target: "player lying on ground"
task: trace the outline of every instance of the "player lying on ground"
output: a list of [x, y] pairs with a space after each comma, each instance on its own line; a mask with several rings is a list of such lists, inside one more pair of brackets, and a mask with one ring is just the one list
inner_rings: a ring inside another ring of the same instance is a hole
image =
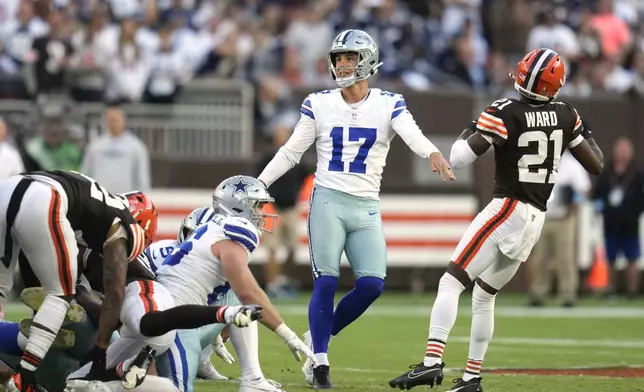
[[[260, 230], [264, 229], [265, 220], [272, 218], [262, 212], [263, 205], [274, 201], [258, 180], [247, 176], [237, 176], [224, 180], [215, 190], [213, 196], [213, 207], [217, 215], [214, 219], [201, 226], [188, 236], [184, 242], [167, 257], [157, 271], [158, 281], [170, 291], [177, 305], [197, 304], [206, 306], [213, 298], [213, 292], [228, 284], [243, 304], [255, 303], [263, 308], [261, 323], [279, 335], [293, 352], [297, 359], [301, 359], [300, 352], [311, 358], [313, 354], [291, 329], [287, 326], [255, 279], [248, 266], [250, 254], [259, 246]], [[210, 331], [210, 336], [198, 330], [178, 331], [173, 347], [158, 359], [158, 373], [170, 377], [181, 392], [192, 392], [202, 349], [201, 340], [209, 341], [220, 331]], [[280, 387], [267, 382], [258, 366], [242, 378], [239, 392], [281, 391]], [[237, 353], [247, 352], [249, 356], [257, 351], [257, 339], [244, 341], [250, 347]]]
[[540, 234], [543, 225], [546, 205], [556, 179], [558, 163], [566, 147], [590, 174], [597, 175], [603, 170], [603, 155], [591, 135], [590, 129], [571, 105], [553, 100], [565, 82], [565, 66], [556, 52], [549, 49], [538, 49], [527, 54], [518, 64], [515, 79], [515, 88], [520, 94], [520, 99], [500, 99], [485, 109], [476, 122], [467, 127], [452, 147], [450, 160], [454, 167], [463, 167], [472, 163], [494, 145], [496, 170], [493, 200], [477, 215], [456, 247], [446, 272], [441, 278], [431, 315], [428, 340], [424, 360], [388, 383], [393, 388], [407, 388], [427, 384], [431, 386], [442, 383], [444, 365], [442, 357], [449, 333], [455, 323], [460, 295], [473, 281], [471, 338], [466, 370], [462, 378], [457, 379], [451, 391], [468, 392], [482, 392], [480, 372], [486, 351], [493, 334], [495, 297], [498, 291], [506, 285], [529, 255]]
[[105, 258], [105, 276], [108, 290], [101, 313], [95, 350], [91, 351], [89, 359], [102, 363], [102, 355], [118, 322], [124, 295], [124, 274], [119, 273], [126, 268], [129, 260], [134, 260], [144, 248], [144, 231], [134, 220], [121, 200], [114, 197], [92, 179], [77, 173], [58, 171], [28, 172], [0, 182], [0, 301], [6, 297], [11, 287], [19, 252], [23, 252], [31, 268], [43, 287], [46, 295], [34, 318], [29, 338], [13, 381], [23, 391], [39, 391], [34, 375], [64, 321], [79, 321], [82, 317], [82, 308], [69, 303], [75, 293], [78, 248], [76, 237], [92, 250], [103, 254]]
[[[238, 356], [241, 373], [241, 379], [246, 381], [255, 380], [265, 380], [259, 361], [258, 342], [258, 327], [256, 322], [245, 328], [238, 328], [233, 325], [227, 326], [232, 343]], [[181, 245], [196, 228], [213, 219], [215, 212], [212, 207], [200, 207], [191, 212], [182, 222], [177, 240], [163, 240], [155, 242], [146, 249], [144, 253], [150, 261], [150, 266], [154, 272], [162, 265], [165, 258], [173, 252], [175, 248]], [[230, 364], [234, 362], [234, 357], [227, 351], [220, 334], [217, 334], [214, 341], [205, 341], [206, 345], [202, 352], [197, 372], [197, 377], [218, 380], [228, 380], [228, 378], [216, 371], [210, 360], [213, 351], [226, 362]], [[227, 283], [216, 288], [209, 297], [209, 302], [217, 306], [229, 305], [233, 306], [242, 304], [230, 288], [230, 284]], [[205, 335], [214, 332], [205, 327], [201, 332]], [[271, 379], [266, 382], [276, 384]], [[255, 384], [266, 384], [263, 381]], [[218, 326], [215, 331], [222, 327]]]
[[[257, 178], [268, 186], [297, 164], [306, 150], [315, 142], [318, 160], [314, 189], [311, 196], [308, 228], [310, 256], [314, 279], [312, 295], [309, 306], [309, 331], [305, 335], [305, 342], [315, 353], [318, 366], [313, 367], [313, 361], [307, 361], [302, 369], [308, 382], [318, 389], [332, 389], [328, 356], [329, 341], [364, 313], [383, 291], [387, 264], [386, 245], [378, 199], [382, 174], [391, 141], [397, 133], [418, 156], [428, 159], [432, 171], [438, 172], [442, 180], [455, 179], [450, 167], [437, 148], [425, 137], [408, 110], [403, 95], [368, 87], [368, 79], [377, 73], [380, 66], [378, 45], [368, 34], [360, 30], [345, 30], [336, 37], [328, 54], [328, 64], [331, 77], [341, 88], [311, 94], [304, 101], [301, 108], [301, 118], [290, 138]], [[355, 287], [340, 300], [334, 310], [334, 298], [338, 283], [341, 257], [344, 250], [355, 277]]]

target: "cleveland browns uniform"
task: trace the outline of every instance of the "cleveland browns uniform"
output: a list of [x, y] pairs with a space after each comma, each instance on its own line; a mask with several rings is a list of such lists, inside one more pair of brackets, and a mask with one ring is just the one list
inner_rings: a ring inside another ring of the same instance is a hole
[[[505, 98], [496, 101], [484, 110], [473, 125], [479, 133], [492, 143], [495, 153], [495, 184], [492, 202], [475, 218], [455, 250], [451, 260], [467, 272], [471, 278], [478, 277], [502, 254], [512, 260], [525, 261], [539, 237], [545, 216], [546, 204], [556, 180], [558, 164], [565, 148], [571, 148], [582, 142], [582, 121], [575, 109], [563, 102], [551, 102], [536, 106], [518, 100]], [[504, 273], [493, 276], [481, 276], [482, 280], [500, 290], [516, 272], [516, 268], [507, 268]], [[490, 269], [486, 274], [493, 274]]]
[[[128, 260], [135, 260], [145, 247], [145, 232], [134, 220], [123, 200], [112, 195], [92, 179], [78, 173], [59, 171], [27, 172], [9, 179], [0, 185], [0, 252], [5, 276], [11, 274], [20, 249], [24, 255], [34, 273], [47, 293], [62, 296], [74, 295], [78, 271], [77, 263], [78, 249], [77, 243], [101, 253], [109, 231], [114, 223], [121, 221], [127, 243]], [[6, 295], [10, 285], [1, 284], [0, 294]]]

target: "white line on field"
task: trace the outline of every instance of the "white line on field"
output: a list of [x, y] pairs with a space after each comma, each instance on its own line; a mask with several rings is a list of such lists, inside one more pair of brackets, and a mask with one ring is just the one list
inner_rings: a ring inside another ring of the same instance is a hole
[[[610, 318], [639, 319], [644, 317], [644, 308], [612, 307], [580, 307], [571, 309], [553, 308], [531, 308], [516, 306], [496, 306], [495, 315], [499, 317], [512, 318], [599, 318], [603, 319]], [[367, 310], [364, 316], [397, 316], [429, 318], [431, 307], [403, 305], [376, 305]], [[278, 310], [285, 315], [297, 315], [304, 316], [308, 314], [308, 305], [278, 305]], [[27, 308], [20, 303], [12, 302], [4, 305], [5, 312], [26, 312]], [[471, 308], [463, 306], [459, 308], [459, 315], [471, 315]]]
[[[499, 317], [516, 318], [609, 318], [644, 318], [644, 309], [638, 308], [614, 307], [582, 307], [570, 309], [554, 308], [531, 308], [516, 306], [497, 306], [495, 310], [495, 315]], [[376, 305], [367, 310], [365, 316], [394, 316], [417, 317], [428, 318], [431, 311], [431, 306], [387, 305]], [[304, 305], [279, 305], [277, 310], [286, 315], [308, 315], [308, 306]], [[465, 315], [471, 315], [471, 307], [459, 307], [459, 313]]]

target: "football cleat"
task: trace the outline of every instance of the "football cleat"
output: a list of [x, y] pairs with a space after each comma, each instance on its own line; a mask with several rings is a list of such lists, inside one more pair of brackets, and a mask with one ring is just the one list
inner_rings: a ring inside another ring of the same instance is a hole
[[447, 392], [483, 392], [483, 388], [481, 384], [482, 378], [478, 377], [465, 382], [462, 378], [453, 379], [453, 383], [456, 384]]
[[428, 385], [431, 389], [435, 385], [441, 385], [444, 377], [443, 373], [444, 363], [438, 364], [428, 367], [421, 363], [412, 365], [409, 367], [411, 370], [388, 382], [391, 388], [410, 389], [417, 386], [424, 385]]
[[[132, 389], [137, 387], [142, 384], [147, 374], [148, 369], [154, 359], [155, 351], [150, 346], [146, 346], [141, 351], [133, 361], [132, 361], [124, 372], [122, 377], [121, 384], [125, 389]], [[123, 362], [120, 366], [125, 366]]]
[[281, 388], [281, 384], [278, 383], [272, 380], [270, 380], [263, 378], [259, 378], [251, 380], [241, 380], [240, 385], [239, 392], [286, 392]]
[[[309, 384], [313, 385], [313, 361], [307, 357], [302, 367], [302, 371], [305, 376], [305, 381]], [[304, 332], [304, 342], [307, 347], [312, 351], [313, 351], [311, 332], [309, 331]]]
[[320, 365], [313, 368], [313, 381], [312, 385], [313, 389], [333, 389], [330, 377], [330, 367], [326, 365]]
[[[53, 346], [60, 348], [70, 348], [74, 346], [75, 342], [75, 332], [67, 329], [61, 328], [55, 338], [53, 344]], [[22, 318], [19, 323], [19, 330], [26, 338], [30, 338], [30, 329], [33, 322], [33, 318]]]
[[[21, 292], [20, 297], [21, 302], [31, 309], [36, 312], [39, 310], [45, 299], [46, 295], [42, 287], [29, 287], [31, 288], [26, 288]], [[83, 308], [76, 303], [71, 303], [68, 309], [64, 320], [64, 324], [69, 323], [73, 323], [81, 321], [85, 312]]]
[[200, 362], [197, 373], [197, 377], [203, 379], [207, 380], [220, 381], [228, 381], [231, 379], [218, 372], [213, 364], [209, 360], [207, 361]]

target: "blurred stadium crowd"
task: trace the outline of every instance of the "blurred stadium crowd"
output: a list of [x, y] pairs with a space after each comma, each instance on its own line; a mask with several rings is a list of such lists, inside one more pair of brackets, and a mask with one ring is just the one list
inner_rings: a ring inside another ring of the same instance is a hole
[[371, 34], [379, 42], [383, 64], [379, 81], [400, 82], [412, 89], [423, 90], [446, 85], [461, 85], [500, 96], [512, 87], [508, 74], [525, 51], [544, 46], [558, 50], [568, 62], [568, 83], [562, 94], [587, 96], [601, 91], [611, 93], [644, 92], [644, 3], [638, 0], [228, 0], [0, 0], [0, 98], [25, 98], [55, 91], [69, 92], [77, 101], [99, 101], [109, 99], [152, 102], [172, 102], [184, 84], [194, 78], [209, 76], [247, 79], [258, 87], [258, 97], [278, 97], [280, 102], [287, 102], [291, 87], [313, 88], [332, 87], [327, 71], [327, 50], [336, 33], [345, 28], [361, 28]]

